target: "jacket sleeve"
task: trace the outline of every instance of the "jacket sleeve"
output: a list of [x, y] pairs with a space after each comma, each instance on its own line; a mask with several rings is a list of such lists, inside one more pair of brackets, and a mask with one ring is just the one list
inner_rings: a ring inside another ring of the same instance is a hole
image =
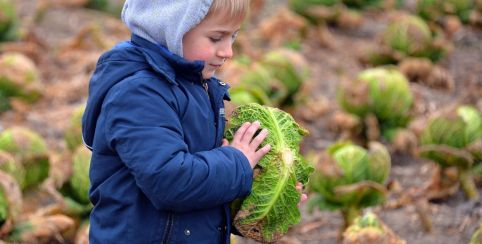
[[221, 147], [206, 151], [191, 154], [183, 138], [183, 130], [175, 106], [175, 99], [169, 100], [159, 94], [158, 90], [143, 82], [139, 85], [122, 84], [130, 87], [113, 87], [104, 103], [104, 110], [106, 114], [106, 138], [110, 148], [116, 151], [135, 179], [137, 185], [150, 200], [156, 208], [180, 212], [209, 208], [229, 202], [236, 198], [246, 196], [251, 190], [253, 172], [247, 159], [241, 151], [229, 146]]

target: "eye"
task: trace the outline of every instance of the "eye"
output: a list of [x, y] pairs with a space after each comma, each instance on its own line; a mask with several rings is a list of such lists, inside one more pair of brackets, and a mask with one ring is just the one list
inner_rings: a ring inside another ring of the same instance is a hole
[[216, 43], [222, 40], [220, 39], [222, 38], [219, 38], [209, 37], [210, 41], [214, 43]]

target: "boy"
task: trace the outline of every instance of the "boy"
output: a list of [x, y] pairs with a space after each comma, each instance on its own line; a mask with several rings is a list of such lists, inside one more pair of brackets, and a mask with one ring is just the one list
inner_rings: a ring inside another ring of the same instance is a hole
[[231, 232], [229, 202], [237, 198], [246, 196], [250, 192], [253, 174], [252, 169], [263, 155], [269, 151], [270, 145], [258, 148], [269, 132], [264, 130], [254, 137], [260, 122], [246, 123], [237, 131], [231, 144], [222, 139], [225, 125], [223, 99], [229, 99], [226, 84], [213, 77], [214, 73], [228, 59], [232, 58], [232, 44], [248, 9], [249, 0], [126, 0], [121, 17], [133, 34], [131, 40], [120, 44], [101, 56], [89, 85], [89, 96], [83, 118], [83, 142], [93, 151], [90, 172], [91, 187], [89, 196], [94, 206], [90, 219], [90, 243], [229, 243], [229, 233]]

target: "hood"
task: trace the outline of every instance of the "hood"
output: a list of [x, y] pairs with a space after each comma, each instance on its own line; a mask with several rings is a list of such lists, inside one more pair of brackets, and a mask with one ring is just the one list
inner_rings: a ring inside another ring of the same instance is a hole
[[123, 21], [133, 34], [137, 35], [151, 42], [165, 46], [171, 52], [182, 57], [182, 39], [185, 33], [198, 24], [207, 14], [211, 5], [213, 0], [154, 0], [150, 1], [142, 0], [126, 0], [121, 15]]
[[82, 135], [84, 143], [91, 151], [92, 149], [93, 140], [98, 118], [101, 110], [104, 99], [110, 89], [116, 84], [142, 70], [151, 70], [165, 78], [168, 82], [174, 85], [178, 85], [176, 78], [176, 73], [190, 74], [198, 77], [204, 66], [204, 61], [196, 61], [190, 62], [168, 51], [165, 47], [154, 44], [140, 37], [133, 35], [131, 41], [121, 43], [117, 45], [111, 50], [107, 52], [100, 57], [95, 70], [89, 83], [89, 94], [86, 107], [82, 119]]

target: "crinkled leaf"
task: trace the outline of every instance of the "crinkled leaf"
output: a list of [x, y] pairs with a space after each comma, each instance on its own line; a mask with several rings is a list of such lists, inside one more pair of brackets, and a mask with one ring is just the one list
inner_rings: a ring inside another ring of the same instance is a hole
[[265, 242], [274, 242], [289, 230], [287, 229], [301, 220], [300, 212], [297, 206], [300, 199], [300, 194], [296, 189], [296, 182], [300, 181], [305, 184], [314, 168], [304, 160], [299, 152], [299, 146], [303, 135], [307, 134], [306, 130], [299, 126], [294, 120], [291, 115], [278, 109], [254, 104], [248, 104], [239, 107], [234, 111], [226, 134], [227, 139], [231, 140], [237, 129], [245, 122], [261, 121], [261, 128], [268, 128], [269, 134], [261, 146], [271, 144], [271, 151], [263, 157], [258, 164], [260, 171], [254, 180], [251, 194], [245, 198], [234, 219], [234, 226], [246, 237]]

